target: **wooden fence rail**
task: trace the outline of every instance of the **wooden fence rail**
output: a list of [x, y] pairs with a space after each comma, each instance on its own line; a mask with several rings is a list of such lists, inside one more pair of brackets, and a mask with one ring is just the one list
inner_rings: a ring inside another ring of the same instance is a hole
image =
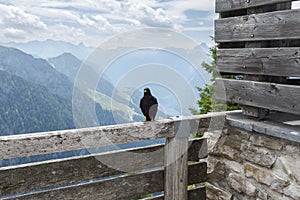
[[300, 93], [300, 88], [299, 84], [300, 74], [300, 9], [291, 9], [292, 0], [251, 0], [247, 1], [233, 0], [216, 0], [216, 12], [220, 13], [220, 19], [215, 21], [215, 37], [216, 41], [219, 45], [216, 62], [218, 71], [222, 74], [231, 75], [240, 75], [244, 80], [217, 79], [216, 84], [216, 99], [233, 102], [243, 105], [244, 114], [256, 117], [263, 118], [270, 110], [296, 114], [300, 115], [300, 110], [298, 105]]
[[[165, 120], [152, 123], [140, 123], [76, 130], [0, 137], [0, 143], [2, 147], [1, 159], [15, 159], [19, 157], [29, 157], [49, 153], [55, 154], [64, 151], [83, 149], [87, 147], [97, 147], [96, 138], [99, 142], [99, 146], [108, 145], [101, 140], [105, 131], [105, 138], [117, 138], [116, 143], [128, 142], [161, 138], [166, 138], [165, 144], [161, 143], [138, 147], [76, 156], [71, 157], [33, 162], [0, 167], [0, 199], [130, 199], [149, 194], [158, 193], [160, 194], [149, 199], [206, 199], [205, 186], [207, 166], [203, 160], [207, 155], [207, 142], [205, 138], [191, 139], [189, 135], [208, 130], [222, 129], [225, 121], [225, 113], [219, 113], [172, 120]], [[193, 186], [188, 190], [188, 184]]]

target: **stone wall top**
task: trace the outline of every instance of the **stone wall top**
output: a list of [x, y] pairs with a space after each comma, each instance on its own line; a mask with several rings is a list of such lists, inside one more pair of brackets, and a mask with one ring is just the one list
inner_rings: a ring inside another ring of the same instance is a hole
[[263, 120], [259, 120], [254, 118], [248, 117], [243, 115], [241, 111], [236, 111], [232, 112], [227, 112], [227, 121], [228, 125], [247, 131], [251, 131], [279, 138], [286, 139], [291, 141], [300, 143], [300, 115], [295, 115], [283, 113], [275, 113], [271, 114]]

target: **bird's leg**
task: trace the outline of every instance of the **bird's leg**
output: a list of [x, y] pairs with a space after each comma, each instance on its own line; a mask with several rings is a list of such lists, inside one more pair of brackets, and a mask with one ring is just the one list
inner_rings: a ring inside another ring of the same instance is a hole
[[143, 122], [147, 122], [147, 119], [146, 116]]
[[155, 120], [153, 116], [149, 117], [151, 118], [151, 122], [154, 122]]

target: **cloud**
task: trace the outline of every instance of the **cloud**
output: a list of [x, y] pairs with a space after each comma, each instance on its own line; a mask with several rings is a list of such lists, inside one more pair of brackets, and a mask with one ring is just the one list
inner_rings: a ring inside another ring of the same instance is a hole
[[47, 27], [45, 23], [41, 21], [39, 17], [25, 12], [21, 9], [17, 7], [13, 6], [8, 6], [0, 4], [0, 8], [1, 16], [0, 15], [1, 23], [2, 25], [8, 28], [15, 29], [17, 29], [30, 32], [33, 28], [35, 30], [40, 29], [46, 29], [46, 27]]
[[191, 10], [205, 11], [209, 11], [213, 12], [214, 11], [214, 7], [215, 1], [211, 0], [175, 0], [171, 1], [161, 2], [159, 5], [163, 8], [170, 10], [174, 13], [179, 14], [184, 14], [186, 11]]
[[5, 28], [7, 29], [3, 30], [3, 35], [8, 38], [17, 39], [24, 39], [26, 38], [26, 34], [27, 34], [25, 31], [17, 29], [11, 28]]
[[118, 28], [117, 27], [112, 25], [104, 16], [100, 15], [93, 15], [90, 17], [86, 15], [83, 15], [79, 20], [78, 22], [82, 25], [88, 27], [94, 28], [99, 31], [103, 33], [113, 33], [117, 32]]
[[31, 13], [40, 17], [41, 18], [46, 20], [52, 23], [68, 23], [78, 21], [79, 15], [68, 10], [64, 10], [52, 8], [38, 7], [32, 7], [30, 10]]
[[214, 29], [214, 27], [212, 26], [206, 26], [202, 27], [201, 26], [197, 27], [186, 27], [185, 26], [184, 31], [213, 31]]
[[83, 30], [79, 28], [72, 27], [61, 24], [58, 24], [52, 27], [53, 30], [50, 33], [49, 31], [49, 35], [51, 35], [52, 39], [59, 40], [68, 41], [74, 43], [78, 43], [78, 39], [79, 40], [82, 38], [87, 37], [87, 36]]
[[123, 11], [127, 13], [127, 17], [130, 18], [137, 20], [142, 24], [146, 26], [154, 27], [173, 28], [171, 29], [179, 30], [181, 27], [180, 21], [181, 22], [180, 16], [176, 16], [168, 14], [165, 10], [161, 8], [157, 8], [155, 9], [143, 3], [138, 3], [130, 1], [129, 1], [122, 3], [122, 7]]
[[[7, 0], [9, 1], [0, 0], [0, 26], [1, 30], [10, 29], [5, 36], [10, 32], [20, 36], [25, 36], [26, 40], [40, 39], [38, 40], [49, 39], [54, 39], [58, 38], [60, 33], [61, 40], [74, 41], [81, 39], [83, 41], [90, 41], [90, 45], [95, 41], [101, 40], [105, 37], [132, 30], [147, 27], [153, 27], [166, 28], [182, 32], [187, 30], [202, 31], [211, 25], [206, 22], [212, 20], [214, 1], [210, 0], [172, 0], [168, 1], [156, 0], [103, 0], [99, 1], [91, 0], [17, 0]], [[196, 18], [192, 15], [192, 19], [187, 13], [191, 10], [195, 13], [200, 11]], [[200, 26], [197, 22], [204, 22]], [[202, 11], [210, 11], [208, 12], [200, 12]]]

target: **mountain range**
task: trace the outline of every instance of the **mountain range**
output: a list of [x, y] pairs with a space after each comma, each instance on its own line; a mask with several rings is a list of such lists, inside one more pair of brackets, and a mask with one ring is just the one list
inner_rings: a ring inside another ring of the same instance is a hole
[[81, 60], [83, 60], [87, 58], [90, 53], [94, 50], [94, 49], [95, 48], [86, 46], [82, 43], [77, 44], [77, 45], [62, 41], [57, 41], [49, 39], [48, 40], [42, 41], [32, 41], [24, 43], [15, 43], [17, 42], [3, 43], [0, 45], [4, 46], [11, 47], [15, 48], [32, 55], [35, 57], [42, 58], [46, 59], [52, 57], [56, 57], [64, 53], [70, 53], [74, 55]]
[[[0, 129], [1, 135], [6, 135], [27, 133], [71, 129], [76, 128], [73, 117], [72, 104], [72, 94], [78, 73], [84, 61], [93, 50], [93, 48], [84, 46], [83, 44], [76, 45], [58, 41], [47, 40], [42, 42], [36, 41], [25, 43], [10, 43], [0, 47]], [[84, 92], [80, 94], [85, 101], [94, 105], [94, 110], [97, 116], [98, 122], [95, 126], [108, 125], [138, 121], [143, 119], [139, 106], [139, 100], [143, 94], [138, 88], [130, 88], [119, 90], [116, 86], [117, 78], [127, 70], [131, 70], [129, 66], [139, 64], [140, 60], [149, 61], [154, 57], [149, 58], [148, 53], [140, 52], [130, 56], [126, 59], [120, 59], [122, 66], [117, 61], [99, 81], [96, 91], [90, 90]], [[158, 87], [152, 86], [156, 90], [155, 94], [159, 96], [159, 102], [165, 109], [159, 111], [158, 118], [170, 117], [179, 113], [177, 100], [163, 89]], [[204, 52], [205, 44], [201, 44], [199, 48], [201, 51], [201, 55], [206, 62], [208, 59]], [[165, 64], [176, 65], [176, 59], [166, 58], [174, 63], [167, 63]], [[157, 62], [164, 63], [165, 61], [159, 58]], [[158, 54], [158, 57], [166, 57], [166, 55]], [[185, 73], [182, 69], [178, 68], [183, 74]]]
[[[9, 47], [0, 46], [0, 93], [1, 97], [0, 112], [0, 129], [1, 135], [6, 135], [57, 130], [69, 129], [76, 128], [73, 121], [72, 104], [72, 95], [73, 83], [66, 75], [58, 71], [45, 60], [40, 58], [36, 58], [17, 49]], [[112, 113], [113, 112], [102, 109], [101, 105], [96, 104], [96, 109], [97, 117], [102, 119], [98, 125], [108, 125], [115, 124]], [[89, 102], [94, 100], [85, 94], [81, 94], [87, 96], [86, 98]]]

